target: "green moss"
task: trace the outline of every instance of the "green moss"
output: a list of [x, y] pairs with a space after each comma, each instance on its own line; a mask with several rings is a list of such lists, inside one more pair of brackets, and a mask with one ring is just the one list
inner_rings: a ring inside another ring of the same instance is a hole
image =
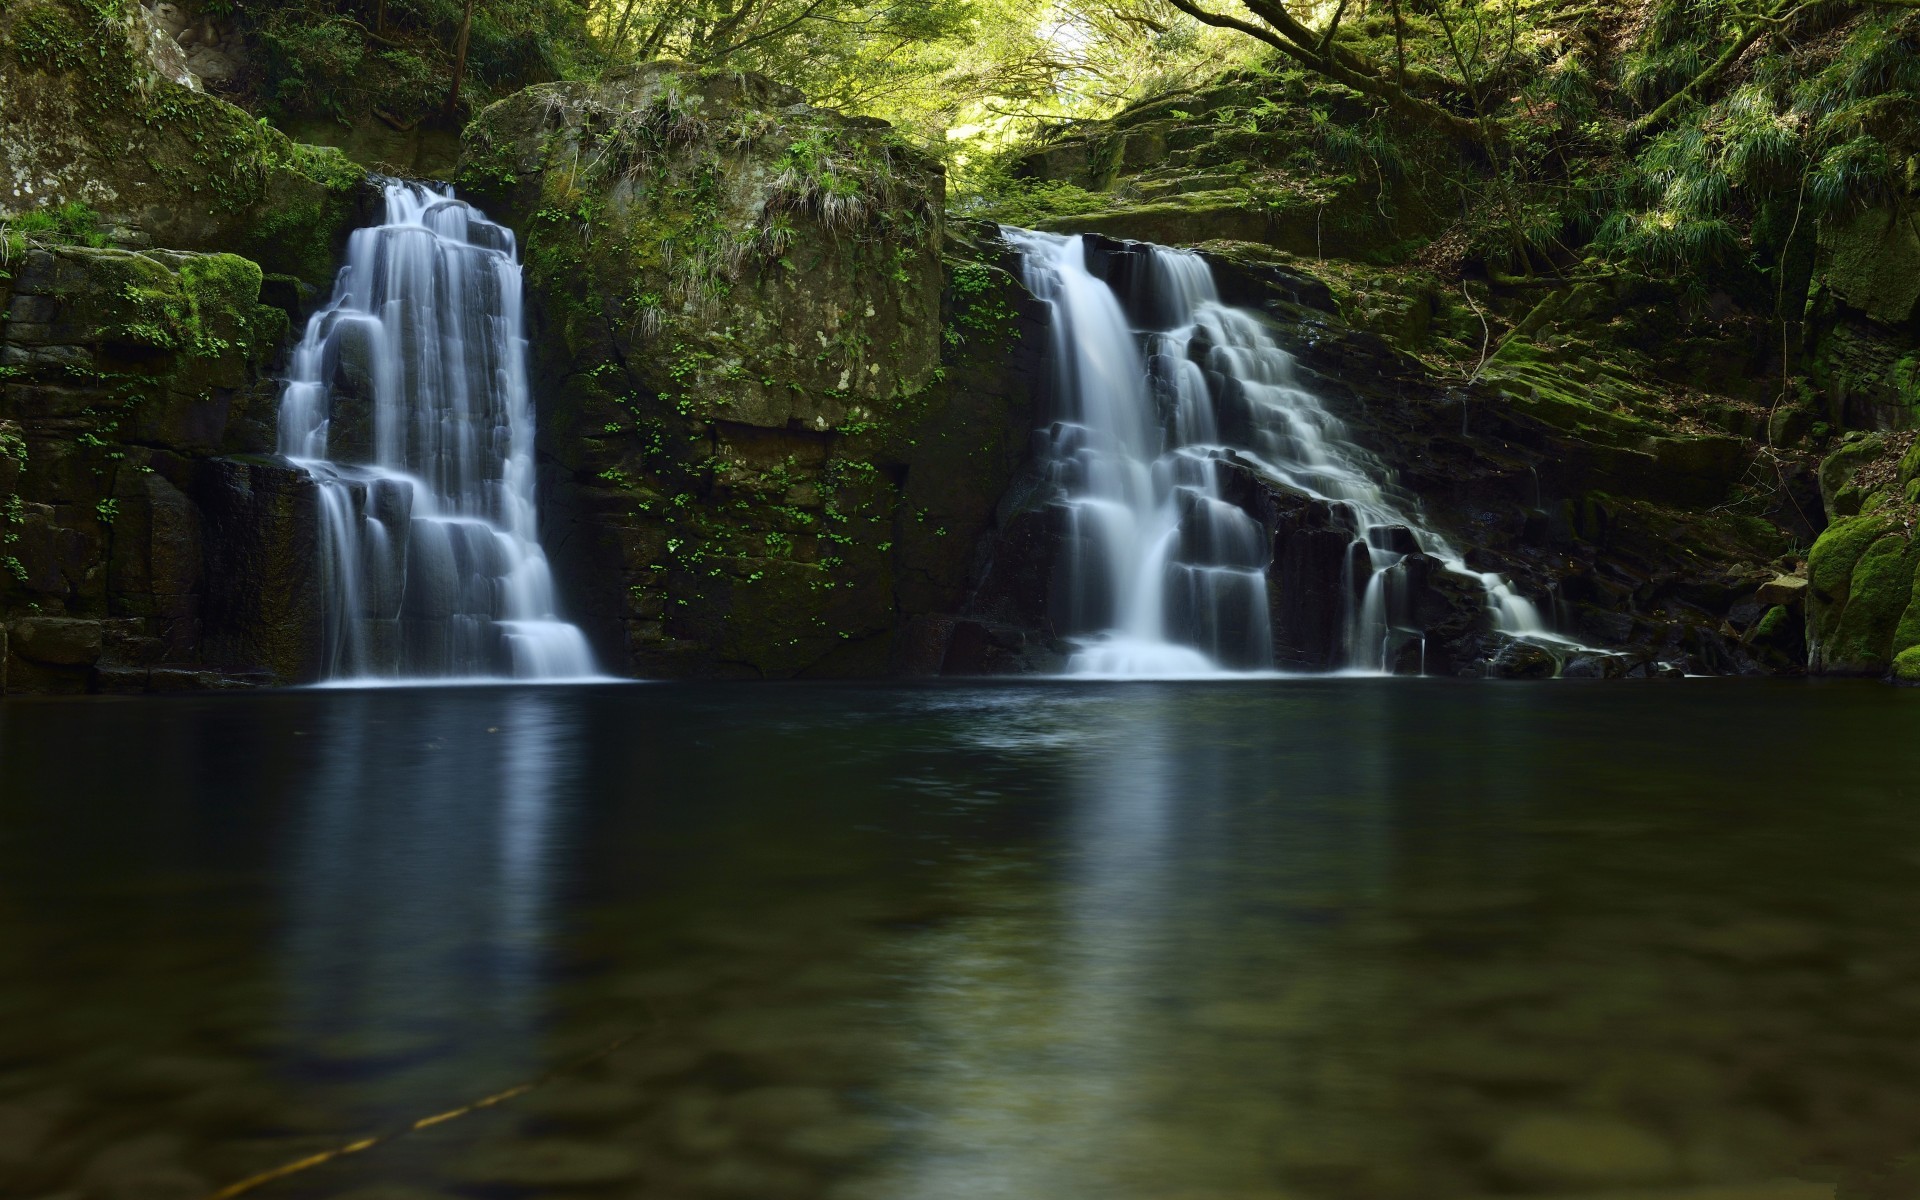
[[1624, 372], [1589, 362], [1566, 363], [1524, 336], [1508, 337], [1486, 361], [1481, 377], [1508, 396], [1516, 407], [1552, 425], [1612, 445], [1629, 445], [1667, 433], [1665, 427], [1635, 416], [1630, 410], [1647, 396], [1646, 389], [1627, 378]]
[[[106, 222], [137, 226], [153, 244], [188, 249], [238, 249], [264, 264], [322, 284], [332, 273], [335, 245], [353, 214], [352, 198], [365, 175], [333, 153], [297, 147], [282, 134], [230, 103], [157, 77], [139, 52], [141, 12], [130, 0], [23, 0], [0, 23], [0, 88], [8, 92], [10, 165], [17, 175], [34, 177], [40, 196], [90, 204], [106, 212]], [[52, 213], [54, 226], [43, 231], [75, 244], [102, 245], [98, 221], [77, 220], [78, 213]]]
[[1879, 673], [1885, 669], [1896, 648], [1896, 635], [1920, 638], [1920, 611], [1910, 620], [1902, 619], [1911, 607], [1917, 554], [1906, 531], [1891, 517], [1876, 514], [1839, 519], [1817, 540], [1809, 556], [1809, 630], [1813, 666], [1834, 673]]
[[1920, 685], [1920, 645], [1901, 650], [1894, 658], [1891, 665], [1891, 674], [1894, 681], [1906, 685]]
[[323, 285], [336, 274], [341, 239], [354, 223], [357, 198], [369, 179], [366, 171], [336, 148], [287, 143], [272, 147], [274, 170], [247, 230], [242, 249], [274, 271], [296, 276], [316, 285]]
[[286, 314], [257, 302], [263, 275], [258, 265], [235, 254], [182, 256], [176, 270], [143, 255], [125, 255], [119, 265], [127, 280], [119, 287], [120, 310], [112, 332], [128, 341], [197, 358], [222, 358], [234, 352], [251, 356], [276, 344], [286, 331]]
[[11, 32], [12, 48], [22, 63], [43, 71], [75, 70], [87, 65], [89, 58], [89, 31], [81, 27], [63, 7], [52, 4], [27, 4], [19, 12]]
[[1771, 606], [1762, 616], [1756, 626], [1754, 633], [1755, 638], [1770, 641], [1788, 631], [1792, 622], [1792, 614], [1786, 607], [1779, 605]]

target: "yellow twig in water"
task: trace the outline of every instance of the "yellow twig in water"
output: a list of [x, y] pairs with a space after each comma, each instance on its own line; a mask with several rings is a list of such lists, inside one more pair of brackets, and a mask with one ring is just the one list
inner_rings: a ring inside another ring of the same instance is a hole
[[622, 1036], [589, 1055], [549, 1072], [534, 1080], [508, 1088], [455, 1108], [418, 1119], [402, 1127], [356, 1139], [243, 1179], [209, 1194], [205, 1200], [232, 1200], [272, 1182], [309, 1170], [335, 1160], [363, 1152], [411, 1133], [426, 1129], [502, 1103], [531, 1091], [557, 1078], [602, 1059], [638, 1037], [640, 1030]]

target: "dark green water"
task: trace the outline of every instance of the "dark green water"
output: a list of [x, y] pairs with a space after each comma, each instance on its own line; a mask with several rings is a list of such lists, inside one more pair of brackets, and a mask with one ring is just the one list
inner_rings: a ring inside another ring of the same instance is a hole
[[754, 1200], [1417, 1198], [1591, 1194], [1809, 1200], [1920, 1147], [1920, 693], [1870, 686], [1708, 682], [1594, 686], [1334, 680], [1305, 682], [920, 688], [667, 686], [354, 692], [0, 704], [0, 1195], [176, 1200], [561, 1069], [549, 1083], [502, 1104], [263, 1187], [257, 1197], [736, 1197]]

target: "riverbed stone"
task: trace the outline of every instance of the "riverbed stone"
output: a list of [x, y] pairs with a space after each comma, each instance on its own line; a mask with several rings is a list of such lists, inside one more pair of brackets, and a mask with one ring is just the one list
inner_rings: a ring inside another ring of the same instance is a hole
[[7, 1171], [31, 1164], [41, 1152], [55, 1129], [55, 1121], [47, 1114], [28, 1105], [0, 1104], [0, 1179]]
[[630, 1084], [576, 1079], [559, 1079], [537, 1088], [518, 1102], [519, 1111], [541, 1125], [593, 1127], [617, 1122], [645, 1104], [648, 1096], [641, 1089]]
[[1769, 606], [1798, 606], [1804, 598], [1808, 587], [1808, 580], [1803, 576], [1779, 575], [1762, 585], [1756, 592], [1755, 599], [1758, 604]]
[[451, 1168], [456, 1179], [472, 1185], [536, 1188], [601, 1186], [627, 1182], [639, 1176], [642, 1166], [638, 1153], [624, 1146], [570, 1139], [549, 1138], [532, 1140], [493, 1141], [478, 1147]]
[[1559, 1191], [1652, 1185], [1672, 1181], [1680, 1167], [1674, 1148], [1661, 1138], [1639, 1126], [1614, 1117], [1582, 1114], [1542, 1114], [1520, 1119], [1501, 1135], [1492, 1150], [1492, 1165], [1501, 1176], [1520, 1186]]
[[201, 1200], [212, 1188], [206, 1179], [185, 1167], [181, 1160], [184, 1144], [180, 1138], [166, 1134], [153, 1134], [118, 1143], [100, 1152], [84, 1167], [79, 1180], [87, 1194], [103, 1200]]
[[893, 1140], [893, 1132], [884, 1122], [866, 1118], [849, 1117], [816, 1124], [805, 1125], [792, 1129], [778, 1140], [778, 1147], [785, 1152], [819, 1162], [847, 1162], [866, 1158], [880, 1151]]

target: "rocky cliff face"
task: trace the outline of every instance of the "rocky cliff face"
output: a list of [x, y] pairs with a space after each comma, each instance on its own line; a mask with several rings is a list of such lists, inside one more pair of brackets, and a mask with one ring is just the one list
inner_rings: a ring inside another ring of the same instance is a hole
[[235, 252], [314, 288], [331, 279], [345, 235], [364, 216], [363, 171], [335, 151], [297, 145], [236, 107], [183, 85], [170, 75], [160, 36], [135, 0], [19, 0], [0, 11], [0, 216], [74, 202], [100, 212], [116, 244]]
[[461, 187], [522, 232], [543, 454], [545, 541], [570, 604], [611, 669], [642, 675], [880, 674], [907, 649], [912, 618], [959, 607], [977, 535], [985, 528], [1033, 426], [1030, 314], [991, 231], [948, 236], [940, 168], [881, 126], [807, 108], [796, 93], [752, 76], [711, 75], [663, 63], [604, 83], [540, 85], [482, 112], [468, 129]]
[[0, 611], [11, 617], [3, 674], [8, 690], [58, 691], [166, 689], [301, 678], [318, 628], [307, 580], [314, 567], [312, 488], [303, 473], [270, 459], [276, 389], [267, 371], [287, 333], [287, 314], [259, 303], [259, 266], [233, 255], [63, 247], [27, 250], [0, 281], [0, 565]]
[[140, 690], [297, 680], [310, 671], [317, 628], [310, 579], [315, 566], [313, 493], [303, 474], [273, 459], [276, 385], [270, 376], [293, 316], [333, 277], [337, 246], [366, 210], [365, 173], [334, 153], [297, 146], [232, 106], [179, 83], [144, 9], [118, 0], [24, 0], [0, 11], [0, 481], [0, 686], [13, 691]]

